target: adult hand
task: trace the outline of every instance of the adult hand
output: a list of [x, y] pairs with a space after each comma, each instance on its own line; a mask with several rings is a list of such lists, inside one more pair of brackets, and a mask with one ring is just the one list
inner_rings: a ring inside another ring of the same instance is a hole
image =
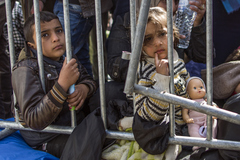
[[189, 1], [190, 6], [191, 4], [190, 9], [196, 12], [197, 13], [196, 18], [193, 25], [195, 27], [201, 24], [203, 17], [206, 11], [206, 0], [191, 0], [193, 1]]
[[[42, 11], [44, 6], [43, 2], [40, 0], [39, 1], [39, 11]], [[34, 14], [34, 6], [32, 6], [31, 10], [31, 14]]]
[[88, 94], [89, 90], [88, 86], [87, 86], [84, 84], [78, 84], [80, 85], [75, 85], [75, 90], [72, 94], [68, 96], [68, 100], [67, 101], [69, 104], [70, 110], [72, 106], [76, 106], [75, 110], [76, 110], [80, 109], [84, 102]]
[[78, 79], [80, 74], [78, 68], [78, 64], [76, 63], [76, 59], [72, 58], [69, 62], [68, 64], [66, 59], [67, 58], [65, 58], [62, 68], [60, 72], [58, 81], [59, 85], [63, 88], [66, 93], [67, 91], [71, 85], [75, 84], [75, 83]]
[[168, 63], [168, 59], [163, 59], [159, 60], [158, 55], [159, 54], [155, 53], [155, 60], [156, 72], [163, 75], [169, 76], [169, 70]]

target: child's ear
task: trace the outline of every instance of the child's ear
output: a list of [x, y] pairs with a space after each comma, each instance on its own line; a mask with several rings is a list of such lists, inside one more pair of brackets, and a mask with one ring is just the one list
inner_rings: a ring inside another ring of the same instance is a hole
[[36, 45], [30, 42], [27, 42], [27, 45], [31, 48], [36, 49], [35, 46]]

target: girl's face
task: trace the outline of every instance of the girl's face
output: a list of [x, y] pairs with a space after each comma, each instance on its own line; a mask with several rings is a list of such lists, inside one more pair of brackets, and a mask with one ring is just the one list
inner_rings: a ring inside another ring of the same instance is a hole
[[197, 79], [193, 79], [189, 81], [187, 89], [188, 94], [191, 99], [200, 99], [204, 97], [206, 93], [206, 91], [203, 84], [201, 80]]
[[142, 50], [143, 49], [147, 55], [153, 58], [155, 57], [155, 53], [159, 54], [158, 55], [158, 59], [160, 60], [163, 59], [167, 59], [168, 53], [167, 32], [167, 28], [165, 25], [161, 30], [161, 26], [160, 28], [159, 25], [154, 24], [151, 22], [149, 22], [146, 27], [144, 42], [143, 46]]

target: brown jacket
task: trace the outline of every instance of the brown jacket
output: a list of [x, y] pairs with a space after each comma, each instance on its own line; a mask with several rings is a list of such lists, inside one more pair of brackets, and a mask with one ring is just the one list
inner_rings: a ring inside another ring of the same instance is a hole
[[[12, 81], [13, 89], [15, 93], [18, 104], [20, 121], [24, 126], [32, 128], [32, 129], [41, 130], [51, 124], [58, 125], [70, 125], [71, 120], [70, 113], [68, 105], [66, 101], [68, 95], [61, 87], [57, 82], [59, 76], [55, 66], [44, 61], [45, 88], [46, 94], [43, 90], [40, 79], [39, 74], [39, 69], [36, 57], [27, 57], [23, 49], [19, 57], [20, 61], [17, 63], [15, 65], [12, 72]], [[80, 75], [78, 80], [75, 84], [85, 84], [89, 87], [89, 91], [88, 98], [96, 91], [97, 87], [96, 83], [87, 73], [85, 68], [79, 63], [79, 69]], [[78, 111], [77, 113], [77, 119], [78, 117]]]

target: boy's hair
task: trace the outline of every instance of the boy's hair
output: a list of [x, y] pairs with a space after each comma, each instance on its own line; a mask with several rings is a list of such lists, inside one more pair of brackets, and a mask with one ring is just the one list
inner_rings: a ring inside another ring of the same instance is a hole
[[[149, 12], [147, 22], [148, 23], [150, 22], [156, 25], [157, 25], [162, 28], [165, 27], [167, 27], [167, 13], [163, 8], [159, 7], [151, 7], [149, 10]], [[174, 47], [176, 47], [179, 41], [179, 32], [175, 25], [173, 23], [173, 29], [174, 43]]]
[[[35, 23], [34, 14], [29, 17], [28, 18], [24, 24], [24, 32], [25, 42], [29, 42], [34, 43], [33, 38], [34, 29], [32, 27]], [[54, 14], [50, 12], [46, 11], [41, 11], [40, 14], [40, 23], [49, 22], [54, 19], [58, 19], [58, 17]]]

